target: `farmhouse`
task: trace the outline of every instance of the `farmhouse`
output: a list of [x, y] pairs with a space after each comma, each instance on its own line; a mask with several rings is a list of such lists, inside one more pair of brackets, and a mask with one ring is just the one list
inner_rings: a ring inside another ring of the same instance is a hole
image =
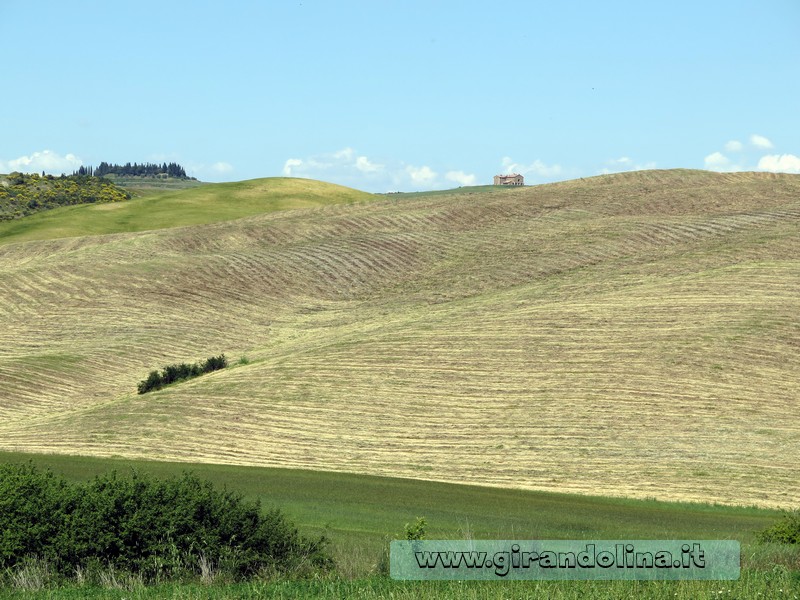
[[494, 185], [509, 185], [520, 186], [524, 185], [524, 179], [522, 175], [518, 174], [510, 174], [506, 175], [494, 175]]

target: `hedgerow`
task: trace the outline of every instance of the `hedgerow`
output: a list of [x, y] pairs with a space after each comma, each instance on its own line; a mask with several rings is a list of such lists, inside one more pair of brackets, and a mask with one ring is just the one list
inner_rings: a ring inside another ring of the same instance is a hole
[[226, 368], [228, 364], [227, 359], [223, 353], [222, 355], [210, 357], [202, 363], [196, 363], [192, 364], [184, 363], [168, 365], [163, 368], [161, 372], [156, 370], [151, 371], [147, 379], [141, 381], [137, 387], [139, 394], [143, 394], [154, 390], [158, 390], [170, 384], [192, 378], [217, 370]]
[[758, 539], [763, 542], [770, 543], [793, 544], [800, 544], [800, 509], [795, 511], [786, 513], [781, 520], [769, 527], [759, 533]]
[[64, 577], [101, 568], [136, 574], [149, 581], [177, 578], [197, 573], [200, 563], [213, 564], [234, 579], [242, 579], [264, 571], [275, 573], [304, 570], [327, 570], [333, 565], [326, 551], [326, 538], [307, 539], [300, 534], [278, 509], [262, 512], [258, 502], [246, 502], [239, 493], [216, 490], [211, 483], [188, 473], [174, 479], [160, 480], [134, 471], [128, 476], [115, 471], [84, 484], [71, 484], [49, 471], [39, 470], [31, 464], [0, 464], [0, 568], [12, 569], [37, 556]]

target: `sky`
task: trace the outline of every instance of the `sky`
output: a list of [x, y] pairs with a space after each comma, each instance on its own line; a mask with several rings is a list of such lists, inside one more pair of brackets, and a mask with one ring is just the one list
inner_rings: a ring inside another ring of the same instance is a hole
[[491, 183], [495, 173], [522, 173], [527, 185], [628, 170], [680, 168], [800, 173], [800, 0], [691, 0], [517, 1], [491, 2], [415, 0], [194, 1], [79, 2], [75, 1], [0, 0], [0, 173], [13, 171], [61, 173], [102, 162], [177, 162], [202, 181], [218, 182], [277, 176], [309, 177], [373, 192], [430, 190]]

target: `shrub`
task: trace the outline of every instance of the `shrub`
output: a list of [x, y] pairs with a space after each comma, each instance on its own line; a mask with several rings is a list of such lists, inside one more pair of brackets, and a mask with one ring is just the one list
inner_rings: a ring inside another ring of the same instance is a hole
[[64, 501], [69, 491], [66, 481], [49, 471], [40, 471], [31, 464], [18, 465], [0, 464], [0, 566], [11, 566], [32, 556], [51, 558], [51, 542], [65, 528], [67, 516], [64, 510]]
[[228, 365], [228, 361], [224, 354], [219, 355], [221, 356], [215, 356], [209, 357], [206, 361], [202, 366], [202, 372], [207, 373], [216, 370], [225, 369]]
[[794, 544], [800, 544], [800, 511], [796, 510], [795, 511], [786, 513], [782, 519], [778, 522], [759, 533], [758, 538], [761, 542], [771, 543]]
[[143, 394], [149, 391], [161, 389], [164, 384], [159, 372], [154, 370], [155, 371], [151, 371], [147, 379], [140, 382], [137, 387], [139, 394]]
[[217, 370], [226, 368], [228, 363], [224, 353], [219, 356], [213, 356], [208, 358], [205, 362], [192, 364], [183, 363], [164, 366], [160, 374], [158, 371], [151, 371], [147, 379], [140, 382], [137, 386], [138, 393], [143, 394], [154, 390], [158, 390], [167, 385], [177, 382], [192, 378]]
[[216, 490], [211, 483], [188, 473], [174, 479], [160, 480], [135, 472], [126, 477], [114, 472], [84, 484], [69, 485], [48, 471], [40, 471], [30, 465], [1, 465], [0, 473], [0, 568], [17, 568], [35, 555], [47, 561], [61, 575], [70, 576], [76, 573], [105, 571], [135, 574], [150, 581], [195, 575], [202, 564], [213, 564], [233, 578], [244, 578], [265, 570], [280, 572], [296, 571], [300, 567], [325, 571], [333, 565], [325, 549], [326, 538], [311, 539], [303, 538], [278, 509], [262, 513], [258, 502], [246, 502], [238, 493]]
[[426, 535], [427, 523], [425, 517], [418, 517], [413, 524], [409, 523], [405, 524], [405, 536], [408, 541], [424, 540]]

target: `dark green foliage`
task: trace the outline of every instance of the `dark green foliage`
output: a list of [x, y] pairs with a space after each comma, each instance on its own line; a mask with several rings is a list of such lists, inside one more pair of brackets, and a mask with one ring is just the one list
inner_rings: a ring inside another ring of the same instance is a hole
[[184, 168], [178, 164], [173, 162], [168, 164], [164, 163], [160, 165], [152, 163], [132, 164], [129, 162], [124, 165], [111, 164], [102, 161], [97, 168], [89, 167], [81, 167], [73, 174], [90, 175], [97, 177], [102, 177], [109, 174], [123, 176], [128, 176], [149, 177], [153, 178], [160, 177], [166, 177], [184, 179], [189, 179]]
[[192, 364], [183, 363], [170, 365], [165, 366], [161, 372], [155, 371], [151, 371], [147, 379], [142, 381], [137, 385], [138, 393], [143, 394], [154, 390], [158, 390], [167, 385], [202, 375], [203, 374], [226, 368], [228, 365], [227, 359], [223, 353], [222, 355], [209, 357], [205, 362]]
[[29, 555], [43, 555], [48, 547], [51, 540], [63, 529], [65, 518], [63, 510], [63, 502], [69, 491], [65, 480], [55, 476], [51, 471], [40, 471], [31, 464], [18, 465], [0, 464], [0, 565], [13, 564]]
[[203, 373], [207, 373], [216, 370], [222, 369], [227, 367], [228, 365], [227, 359], [223, 353], [222, 355], [209, 357], [206, 361], [201, 367]]
[[158, 371], [151, 371], [147, 379], [140, 382], [137, 387], [139, 394], [143, 394], [149, 391], [161, 389], [163, 386], [163, 381]]
[[77, 175], [57, 178], [35, 174], [26, 175], [15, 171], [7, 176], [4, 181], [0, 181], [0, 220], [10, 220], [53, 208], [78, 204], [118, 202], [130, 199], [130, 194], [119, 188], [109, 181], [88, 176]]
[[0, 465], [0, 568], [15, 567], [32, 555], [46, 559], [61, 575], [70, 576], [78, 569], [92, 569], [99, 566], [140, 574], [147, 580], [179, 577], [196, 572], [201, 558], [218, 565], [231, 577], [244, 578], [265, 570], [280, 572], [299, 569], [329, 569], [333, 564], [325, 551], [326, 539], [305, 539], [277, 509], [262, 514], [258, 503], [245, 502], [240, 494], [228, 491], [217, 491], [209, 482], [187, 473], [178, 478], [160, 480], [133, 471], [128, 477], [113, 472], [85, 484], [70, 485], [48, 471], [41, 471], [30, 465]]
[[759, 541], [770, 543], [795, 544], [800, 544], [800, 511], [796, 510], [792, 512], [786, 513], [780, 521], [759, 533]]

